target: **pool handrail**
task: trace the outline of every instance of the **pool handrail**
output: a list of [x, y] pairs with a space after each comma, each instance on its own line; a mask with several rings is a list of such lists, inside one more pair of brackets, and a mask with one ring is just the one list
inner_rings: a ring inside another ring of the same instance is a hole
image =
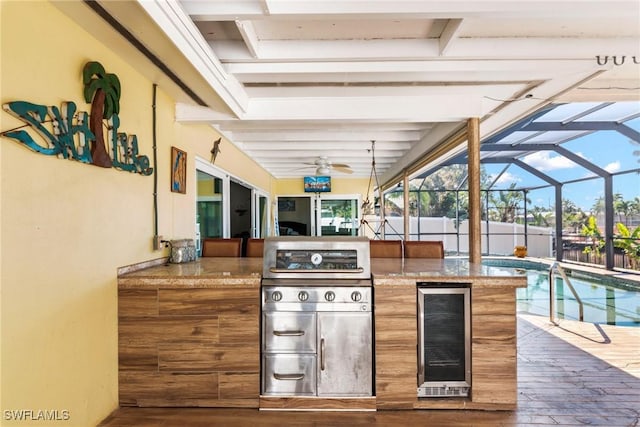
[[557, 260], [549, 268], [548, 278], [550, 291], [549, 292], [550, 303], [549, 306], [549, 318], [551, 322], [557, 325], [555, 318], [555, 273], [556, 269], [560, 274], [563, 280], [568, 286], [579, 305], [579, 320], [584, 322], [584, 312], [583, 303], [567, 276], [566, 273]]

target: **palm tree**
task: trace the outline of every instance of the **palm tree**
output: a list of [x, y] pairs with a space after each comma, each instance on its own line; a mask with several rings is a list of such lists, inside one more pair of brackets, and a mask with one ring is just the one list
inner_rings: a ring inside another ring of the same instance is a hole
[[595, 201], [591, 209], [593, 215], [597, 217], [600, 214], [604, 213], [605, 208], [604, 198], [603, 196], [599, 196]]
[[616, 212], [619, 216], [619, 222], [623, 223], [622, 222], [622, 214], [625, 218], [624, 224], [628, 226], [628, 215], [632, 212], [633, 208], [633, 202], [624, 200], [621, 194], [618, 193], [614, 195], [614, 208]]
[[[468, 216], [468, 194], [466, 190], [466, 185], [467, 169], [466, 165], [450, 165], [442, 168], [427, 177], [419, 187], [422, 191], [421, 208], [421, 215], [426, 216], [456, 218], [456, 209], [459, 208], [458, 216], [461, 218]], [[488, 179], [486, 172], [482, 166], [481, 171], [481, 187], [486, 186]], [[484, 198], [481, 198], [482, 210], [484, 216]], [[456, 196], [456, 189], [462, 189]]]
[[544, 227], [548, 227], [551, 226], [552, 212], [549, 212], [546, 208], [538, 206], [534, 206], [530, 211], [530, 212], [533, 217], [533, 221], [532, 225]]
[[107, 74], [104, 68], [100, 63], [93, 61], [86, 64], [83, 70], [84, 98], [87, 103], [91, 102], [91, 109], [89, 126], [95, 137], [94, 143], [91, 148], [92, 162], [95, 165], [107, 168], [112, 167], [112, 161], [106, 150], [105, 145], [103, 127], [103, 119], [108, 120], [119, 112], [119, 103], [121, 92], [120, 83], [118, 77], [114, 74]]
[[515, 190], [516, 183], [512, 183], [509, 188], [509, 190], [500, 190], [497, 199], [493, 192], [490, 197], [490, 198], [497, 212], [494, 217], [498, 221], [506, 223], [510, 223], [515, 222], [518, 208], [521, 202], [527, 202], [522, 191]]
[[562, 199], [562, 212], [565, 213], [574, 213], [579, 211], [580, 209], [574, 202], [569, 199]]
[[577, 233], [579, 228], [586, 223], [588, 215], [581, 210], [575, 203], [568, 199], [562, 199], [562, 221], [563, 227], [566, 226], [570, 227], [574, 233]]

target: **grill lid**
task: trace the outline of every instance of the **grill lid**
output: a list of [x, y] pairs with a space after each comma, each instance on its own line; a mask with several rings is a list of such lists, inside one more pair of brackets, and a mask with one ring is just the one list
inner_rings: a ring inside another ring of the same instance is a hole
[[334, 237], [288, 237], [270, 237], [265, 239], [263, 273], [263, 278], [309, 278], [370, 279], [369, 239], [365, 237], [340, 236]]

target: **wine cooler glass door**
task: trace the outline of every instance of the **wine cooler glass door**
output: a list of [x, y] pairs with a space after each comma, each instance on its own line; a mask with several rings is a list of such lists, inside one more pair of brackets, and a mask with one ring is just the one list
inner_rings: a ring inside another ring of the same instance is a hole
[[470, 326], [470, 312], [469, 307], [470, 289], [462, 287], [452, 288], [430, 288], [419, 288], [418, 297], [418, 303], [420, 316], [419, 331], [420, 355], [418, 394], [423, 397], [467, 396], [470, 385], [470, 354], [469, 350]]

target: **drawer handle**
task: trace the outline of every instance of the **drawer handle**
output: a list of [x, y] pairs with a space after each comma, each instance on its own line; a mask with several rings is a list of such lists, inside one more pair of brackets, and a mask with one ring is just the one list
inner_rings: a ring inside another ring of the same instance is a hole
[[304, 379], [304, 375], [303, 373], [293, 374], [282, 374], [274, 373], [273, 375], [276, 380], [283, 380], [296, 381]]
[[278, 336], [302, 336], [306, 333], [305, 332], [300, 330], [292, 331], [280, 331], [274, 330], [273, 333], [273, 335]]

